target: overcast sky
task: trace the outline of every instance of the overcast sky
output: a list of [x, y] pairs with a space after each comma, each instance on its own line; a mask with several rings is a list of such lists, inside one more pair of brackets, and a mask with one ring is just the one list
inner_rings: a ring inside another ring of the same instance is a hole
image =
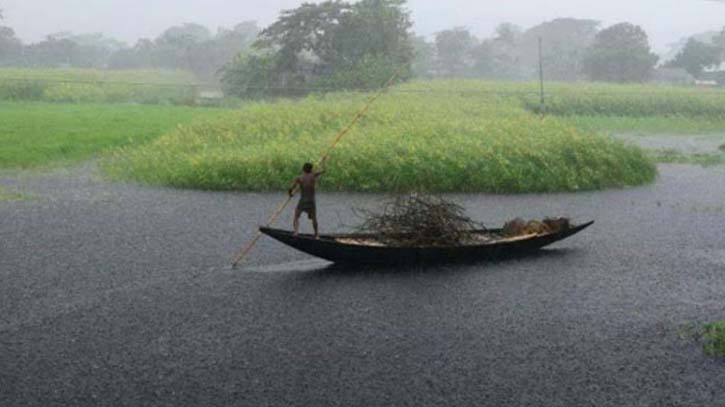
[[[480, 36], [489, 36], [497, 24], [506, 21], [526, 27], [558, 17], [590, 18], [603, 21], [606, 25], [622, 21], [629, 21], [643, 26], [649, 34], [655, 48], [659, 51], [667, 50], [667, 45], [687, 35], [708, 30], [721, 30], [725, 24], [725, 0], [606, 0], [602, 1], [584, 0], [408, 0], [415, 24], [415, 31], [421, 34], [430, 35], [440, 30], [456, 26], [466, 26]], [[131, 43], [141, 37], [154, 37], [169, 26], [184, 22], [197, 22], [215, 29], [220, 26], [231, 26], [240, 21], [256, 20], [265, 25], [273, 21], [281, 9], [293, 8], [304, 2], [299, 0], [34, 0], [0, 0], [0, 8], [4, 9], [5, 25], [11, 26], [24, 41], [37, 41], [52, 32], [69, 31], [76, 33], [101, 32]]]

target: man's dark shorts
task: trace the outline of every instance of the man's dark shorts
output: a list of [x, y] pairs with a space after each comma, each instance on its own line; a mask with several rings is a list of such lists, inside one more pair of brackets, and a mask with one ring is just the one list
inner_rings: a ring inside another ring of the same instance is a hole
[[316, 217], [316, 205], [314, 201], [313, 202], [305, 201], [300, 201], [297, 206], [296, 210], [298, 214], [305, 213], [307, 213], [309, 219], [312, 219]]

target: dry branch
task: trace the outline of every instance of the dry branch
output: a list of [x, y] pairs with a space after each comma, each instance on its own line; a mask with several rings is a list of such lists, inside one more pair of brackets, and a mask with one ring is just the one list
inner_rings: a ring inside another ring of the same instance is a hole
[[378, 240], [387, 245], [402, 247], [419, 246], [459, 245], [469, 243], [472, 231], [485, 228], [464, 215], [466, 210], [459, 205], [437, 196], [421, 194], [413, 194], [398, 197], [384, 205], [380, 212], [357, 210], [362, 215], [363, 223], [357, 228], [363, 232], [375, 234]]

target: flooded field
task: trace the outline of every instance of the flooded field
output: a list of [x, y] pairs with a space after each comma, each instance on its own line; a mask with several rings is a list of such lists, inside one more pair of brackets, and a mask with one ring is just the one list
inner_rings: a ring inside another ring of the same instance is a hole
[[[245, 269], [230, 270], [231, 254], [246, 241], [281, 197], [277, 194], [216, 193], [149, 188], [101, 181], [92, 165], [48, 174], [3, 172], [0, 185], [37, 198], [0, 203], [0, 271], [3, 314], [0, 323], [1, 362], [12, 375], [0, 376], [0, 398], [11, 405], [17, 402], [91, 404], [95, 396], [116, 400], [119, 405], [152, 403], [159, 394], [179, 404], [223, 404], [232, 397], [250, 406], [267, 403], [309, 405], [328, 399], [344, 405], [401, 404], [436, 405], [438, 400], [456, 398], [458, 405], [480, 405], [482, 399], [496, 405], [634, 405], [643, 400], [659, 400], [662, 404], [711, 405], [724, 397], [725, 363], [705, 356], [698, 344], [681, 338], [682, 327], [722, 319], [725, 314], [724, 233], [725, 167], [661, 165], [658, 182], [646, 187], [590, 193], [541, 195], [449, 195], [465, 206], [471, 216], [493, 227], [513, 217], [571, 216], [575, 221], [597, 220], [595, 227], [534, 257], [490, 264], [399, 269], [347, 268], [312, 259], [269, 240], [260, 241]], [[351, 207], [374, 207], [382, 196], [363, 194], [321, 194], [318, 205], [323, 232], [348, 230], [355, 222]]]

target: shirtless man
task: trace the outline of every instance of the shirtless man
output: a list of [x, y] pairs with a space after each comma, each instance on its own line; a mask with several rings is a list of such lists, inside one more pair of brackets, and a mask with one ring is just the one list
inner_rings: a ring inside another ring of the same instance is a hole
[[321, 175], [326, 171], [314, 172], [312, 163], [305, 163], [303, 167], [303, 173], [294, 180], [288, 190], [289, 195], [293, 196], [296, 187], [299, 186], [301, 193], [300, 199], [295, 210], [293, 223], [294, 231], [294, 235], [297, 236], [299, 229], [299, 218], [303, 212], [307, 213], [308, 217], [311, 221], [314, 229], [315, 238], [319, 237], [317, 217], [316, 214], [315, 187], [317, 179]]

